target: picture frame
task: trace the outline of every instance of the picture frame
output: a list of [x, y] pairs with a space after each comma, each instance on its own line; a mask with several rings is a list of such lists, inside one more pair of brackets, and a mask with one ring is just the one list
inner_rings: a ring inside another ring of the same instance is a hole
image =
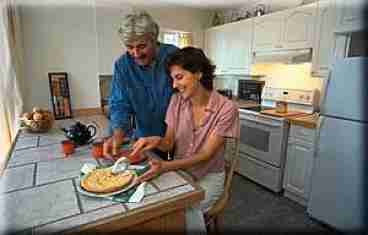
[[53, 111], [53, 113], [55, 120], [73, 118], [72, 114], [70, 94], [69, 89], [68, 78], [68, 74], [65, 72], [49, 72], [48, 75], [49, 81], [50, 97], [52, 105]]

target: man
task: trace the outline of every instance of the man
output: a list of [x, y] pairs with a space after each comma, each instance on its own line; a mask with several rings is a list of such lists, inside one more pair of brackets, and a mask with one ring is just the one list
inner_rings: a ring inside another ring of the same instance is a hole
[[[110, 112], [109, 116], [112, 135], [104, 144], [104, 156], [110, 157], [118, 152], [118, 148], [122, 144], [130, 125], [129, 118], [131, 115], [135, 115], [136, 126], [134, 137], [138, 138], [141, 137], [158, 135], [163, 136], [166, 130], [166, 126], [164, 120], [166, 112], [173, 90], [170, 79], [166, 73], [165, 64], [165, 58], [169, 54], [177, 49], [175, 46], [161, 43], [158, 42], [159, 26], [153, 20], [149, 14], [143, 11], [125, 16], [119, 29], [119, 36], [128, 51], [115, 61], [113, 71], [113, 77], [111, 85], [111, 93], [109, 101]], [[164, 158], [168, 155], [157, 150], [155, 152]]]

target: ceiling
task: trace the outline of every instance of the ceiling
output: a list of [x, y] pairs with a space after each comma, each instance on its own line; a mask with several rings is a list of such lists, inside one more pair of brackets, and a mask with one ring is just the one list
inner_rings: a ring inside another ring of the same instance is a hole
[[109, 3], [113, 4], [117, 2], [122, 3], [126, 3], [131, 4], [137, 6], [158, 6], [156, 7], [165, 6], [178, 6], [194, 8], [206, 10], [222, 9], [229, 8], [244, 7], [253, 6], [259, 3], [262, 3], [268, 6], [271, 11], [274, 11], [291, 7], [299, 5], [303, 3], [307, 3], [317, 1], [315, 0], [254, 0], [156, 0], [152, 1], [142, 0], [122, 0], [118, 1], [114, 0], [96, 0], [97, 2], [102, 3]]
[[13, 0], [22, 4], [41, 5], [82, 5], [89, 4], [94, 2], [98, 5], [103, 5], [114, 6], [119, 5], [128, 4], [135, 7], [185, 7], [206, 10], [215, 10], [237, 8], [252, 8], [258, 4], [265, 4], [267, 11], [271, 12], [293, 7], [306, 3], [317, 1], [318, 0], [91, 0], [87, 1], [83, 0], [41, 0], [43, 1], [35, 0]]

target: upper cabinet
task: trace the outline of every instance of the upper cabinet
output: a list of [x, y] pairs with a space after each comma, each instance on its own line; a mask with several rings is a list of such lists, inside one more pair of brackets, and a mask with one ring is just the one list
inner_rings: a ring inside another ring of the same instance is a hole
[[244, 20], [208, 29], [205, 33], [206, 41], [205, 49], [207, 54], [216, 66], [216, 74], [245, 74], [249, 73], [250, 60], [251, 56], [252, 28], [252, 20]]
[[366, 8], [368, 4], [366, 0], [348, 0], [350, 1], [342, 0], [335, 0], [337, 16], [336, 27], [336, 31], [339, 32], [349, 32], [362, 30], [364, 27], [364, 12], [365, 6]]
[[294, 9], [288, 10], [284, 13], [283, 24], [284, 28], [283, 31], [283, 47], [290, 49], [309, 48], [313, 46], [315, 19], [317, 8], [315, 2], [314, 4], [310, 4], [300, 7]]
[[284, 14], [283, 12], [279, 13], [275, 13], [255, 18], [254, 21], [254, 30], [253, 47], [253, 51], [258, 51], [278, 49], [282, 48], [282, 25]]
[[314, 27], [316, 12], [316, 4], [314, 3], [296, 8], [274, 13], [260, 17], [254, 18], [254, 38], [253, 51], [263, 51], [285, 49], [292, 49], [311, 48], [313, 45], [314, 31]]
[[327, 77], [328, 75], [328, 71], [332, 56], [333, 56], [334, 44], [335, 46], [334, 33], [335, 29], [336, 19], [334, 0], [324, 0], [318, 2], [317, 18], [314, 43], [313, 47], [312, 68], [312, 76]]

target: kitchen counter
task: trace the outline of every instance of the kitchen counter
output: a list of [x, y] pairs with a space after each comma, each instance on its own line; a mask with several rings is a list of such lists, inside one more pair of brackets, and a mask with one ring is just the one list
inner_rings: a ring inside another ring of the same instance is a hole
[[238, 97], [233, 97], [232, 100], [234, 102], [238, 105], [239, 108], [243, 108], [250, 107], [258, 106], [261, 105], [256, 102], [257, 101], [243, 100], [236, 98]]
[[5, 225], [0, 225], [0, 235], [9, 231], [34, 234], [55, 233], [84, 233], [88, 232], [97, 233], [103, 233], [117, 231], [185, 231], [185, 222], [184, 211], [186, 207], [198, 202], [204, 198], [204, 193], [202, 189], [179, 172], [168, 172], [147, 183], [145, 196], [140, 203], [118, 203], [107, 199], [87, 197], [78, 193], [76, 187], [81, 168], [84, 163], [91, 163], [99, 165], [107, 164], [100, 159], [96, 160], [90, 156], [90, 146], [79, 147], [70, 157], [65, 157], [61, 152], [60, 142], [64, 137], [61, 131], [52, 128], [47, 134], [31, 134], [20, 131], [12, 147], [13, 148], [0, 182], [2, 188], [0, 199], [4, 206], [4, 218]]
[[303, 115], [297, 116], [287, 117], [288, 121], [292, 124], [302, 126], [306, 128], [310, 128], [312, 129], [316, 128], [318, 123], [319, 115], [318, 113], [312, 113], [314, 114], [307, 115]]

